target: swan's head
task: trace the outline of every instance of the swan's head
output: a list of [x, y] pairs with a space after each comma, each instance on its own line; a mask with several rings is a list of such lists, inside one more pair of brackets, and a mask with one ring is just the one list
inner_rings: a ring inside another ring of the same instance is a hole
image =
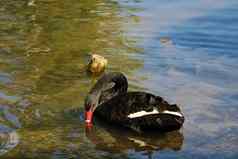
[[98, 100], [97, 96], [92, 95], [88, 95], [85, 100], [85, 106], [84, 104], [85, 112], [85, 122], [86, 124], [90, 125], [92, 124], [93, 114], [98, 104]]
[[88, 126], [88, 124], [92, 125], [93, 114], [97, 107], [102, 104], [106, 102], [112, 98], [113, 97], [120, 94], [127, 92], [127, 89], [128, 85], [126, 77], [121, 73], [117, 72], [113, 72], [115, 73], [108, 73], [101, 76], [96, 83], [92, 88], [89, 93], [87, 97], [85, 99], [85, 106], [84, 104], [85, 112], [85, 121]]

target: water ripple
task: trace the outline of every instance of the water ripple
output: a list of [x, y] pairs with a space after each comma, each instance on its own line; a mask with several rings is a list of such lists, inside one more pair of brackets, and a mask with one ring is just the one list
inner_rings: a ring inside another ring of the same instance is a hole
[[0, 125], [0, 156], [1, 156], [13, 149], [18, 145], [19, 141], [19, 137], [15, 129], [13, 129], [9, 127], [5, 126], [1, 124]]

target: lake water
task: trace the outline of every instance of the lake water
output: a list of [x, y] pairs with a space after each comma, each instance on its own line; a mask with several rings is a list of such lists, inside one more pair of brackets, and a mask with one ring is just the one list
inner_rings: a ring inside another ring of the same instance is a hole
[[[147, 159], [151, 158], [188, 159], [203, 158], [234, 159], [238, 157], [238, 39], [238, 0], [203, 0], [193, 1], [183, 0], [179, 1], [171, 0], [167, 1], [157, 0], [144, 1], [140, 0], [106, 0], [70, 0], [66, 1], [48, 0], [0, 0], [0, 158], [54, 158], [92, 158], [99, 159], [110, 158]], [[106, 71], [122, 71], [128, 76], [130, 90], [139, 90], [152, 92], [165, 98], [171, 103], [178, 103], [185, 114], [186, 120], [181, 130], [165, 134], [152, 133], [148, 134], [137, 134], [133, 132], [109, 125], [101, 121], [96, 120], [93, 129], [89, 131], [85, 130], [83, 118], [83, 104], [85, 96], [96, 80], [84, 70], [91, 52], [105, 56], [109, 61], [109, 65]]]

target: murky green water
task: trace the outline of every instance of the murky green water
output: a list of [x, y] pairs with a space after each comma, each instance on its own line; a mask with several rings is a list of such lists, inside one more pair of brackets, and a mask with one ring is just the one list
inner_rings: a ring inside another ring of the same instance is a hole
[[[238, 46], [238, 4], [235, 0], [227, 2], [222, 0], [218, 2], [214, 0], [187, 1], [134, 1], [74, 0], [63, 1], [49, 0], [0, 0], [0, 158], [145, 158], [236, 158], [238, 154], [238, 120], [237, 116], [238, 90], [237, 80], [238, 76]], [[91, 52], [105, 56], [109, 61], [108, 71], [122, 71], [127, 75], [130, 85], [130, 90], [146, 90], [162, 96], [172, 102], [179, 103], [186, 116], [186, 121], [182, 130], [165, 134], [138, 134], [107, 125], [103, 122], [97, 121], [92, 131], [88, 133], [84, 128], [83, 115], [83, 101], [88, 91], [96, 80], [84, 70]]]

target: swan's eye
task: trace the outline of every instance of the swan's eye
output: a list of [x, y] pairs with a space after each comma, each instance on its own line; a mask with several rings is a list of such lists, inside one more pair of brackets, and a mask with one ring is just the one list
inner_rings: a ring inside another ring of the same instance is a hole
[[88, 111], [89, 111], [91, 107], [88, 103], [86, 106], [85, 104], [85, 110]]
[[95, 104], [86, 104], [85, 106], [85, 110], [88, 111], [93, 111], [95, 108]]

